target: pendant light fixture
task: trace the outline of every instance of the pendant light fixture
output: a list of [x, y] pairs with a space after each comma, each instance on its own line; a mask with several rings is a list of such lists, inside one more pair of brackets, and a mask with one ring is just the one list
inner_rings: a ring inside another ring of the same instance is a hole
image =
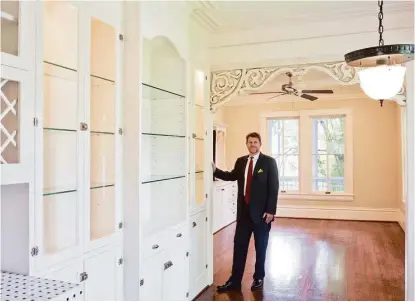
[[384, 28], [382, 23], [383, 19], [383, 1], [378, 1], [379, 11], [378, 15], [379, 25], [378, 29], [379, 37], [379, 46], [361, 49], [345, 54], [345, 62], [350, 66], [364, 68], [358, 72], [361, 87], [367, 96], [375, 100], [379, 100], [382, 107], [383, 100], [392, 98], [400, 91], [403, 85], [406, 68], [402, 64], [412, 60], [414, 55], [414, 44], [403, 44], [385, 45], [382, 36]]

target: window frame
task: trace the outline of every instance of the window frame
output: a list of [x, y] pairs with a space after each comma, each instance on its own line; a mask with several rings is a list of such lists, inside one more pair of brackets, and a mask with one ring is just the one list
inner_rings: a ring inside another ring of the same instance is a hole
[[[279, 192], [280, 199], [289, 200], [311, 200], [322, 201], [327, 200], [350, 201], [354, 201], [353, 170], [353, 120], [352, 111], [346, 107], [339, 109], [308, 110], [288, 111], [273, 111], [263, 112], [260, 117], [261, 121], [261, 134], [263, 138], [263, 152], [269, 154], [269, 136], [268, 121], [271, 119], [299, 119], [299, 124], [299, 191]], [[345, 130], [344, 153], [345, 157], [344, 166], [344, 184], [345, 188], [344, 192], [320, 192], [312, 190], [312, 131], [312, 118], [326, 118], [335, 116], [344, 116], [345, 122]]]
[[[301, 174], [301, 169], [299, 168], [301, 164], [300, 151], [300, 121], [299, 117], [281, 117], [277, 119], [280, 120], [294, 120], [298, 121], [298, 169], [298, 190], [287, 190], [281, 191], [281, 185], [280, 188], [280, 192], [289, 195], [298, 195], [301, 191], [301, 180], [300, 182]], [[269, 125], [269, 121], [271, 120], [275, 120], [275, 118], [269, 118], [265, 120], [266, 126], [266, 137], [265, 142], [269, 142], [269, 138], [271, 137]], [[276, 155], [271, 152], [270, 153], [270, 148], [268, 144], [267, 146], [268, 154], [272, 155], [270, 156]], [[279, 176], [281, 180], [281, 167], [277, 167], [279, 168]], [[277, 155], [281, 156], [281, 153]]]

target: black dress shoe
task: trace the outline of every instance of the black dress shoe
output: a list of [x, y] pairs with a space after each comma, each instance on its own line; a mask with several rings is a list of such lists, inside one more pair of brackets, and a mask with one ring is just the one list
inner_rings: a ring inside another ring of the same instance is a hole
[[263, 279], [254, 279], [254, 280], [251, 286], [251, 290], [254, 290], [262, 287], [263, 285]]
[[218, 293], [225, 292], [233, 290], [240, 290], [241, 288], [241, 284], [236, 284], [229, 280], [225, 283], [225, 284], [217, 286], [216, 290]]

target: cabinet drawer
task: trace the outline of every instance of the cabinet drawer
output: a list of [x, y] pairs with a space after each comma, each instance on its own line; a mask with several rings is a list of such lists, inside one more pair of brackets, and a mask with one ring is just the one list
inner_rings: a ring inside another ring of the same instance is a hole
[[152, 256], [165, 249], [166, 249], [167, 245], [166, 238], [166, 234], [162, 233], [152, 236], [144, 241], [142, 249], [143, 251], [143, 258], [145, 259]]

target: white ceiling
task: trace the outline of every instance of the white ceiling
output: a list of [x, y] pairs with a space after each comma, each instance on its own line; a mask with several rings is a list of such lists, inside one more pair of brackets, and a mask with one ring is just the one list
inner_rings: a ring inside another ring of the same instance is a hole
[[[307, 22], [335, 20], [343, 19], [350, 22], [352, 16], [369, 16], [376, 19], [379, 8], [376, 1], [297, 1], [218, 1], [198, 0], [189, 2], [192, 10], [192, 16], [207, 29], [212, 32], [222, 32], [242, 30], [264, 27], [271, 27], [281, 25], [287, 26], [287, 23]], [[384, 10], [385, 14], [391, 12], [413, 10], [414, 6], [414, 1], [384, 1]]]

